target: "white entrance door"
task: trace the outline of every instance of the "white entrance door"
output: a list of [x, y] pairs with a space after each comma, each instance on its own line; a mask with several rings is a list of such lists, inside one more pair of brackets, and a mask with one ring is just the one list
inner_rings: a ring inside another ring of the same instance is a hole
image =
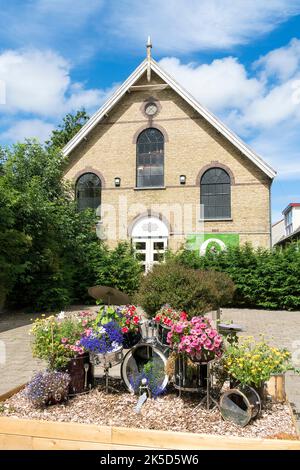
[[148, 272], [154, 264], [158, 263], [164, 260], [164, 252], [166, 251], [168, 242], [169, 231], [166, 223], [157, 217], [149, 215], [150, 216], [143, 217], [137, 220], [132, 229], [131, 233], [133, 246], [136, 252], [137, 257], [141, 263], [145, 272]]
[[167, 248], [167, 244], [168, 240], [167, 237], [161, 237], [153, 238], [155, 237], [144, 238], [133, 238], [132, 242], [134, 247], [137, 259], [138, 259], [143, 267], [145, 273], [151, 269], [153, 265], [158, 263], [164, 261], [164, 254]]

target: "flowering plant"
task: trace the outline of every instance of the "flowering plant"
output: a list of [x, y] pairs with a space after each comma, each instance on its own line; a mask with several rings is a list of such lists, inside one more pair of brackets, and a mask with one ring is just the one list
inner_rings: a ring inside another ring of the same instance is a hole
[[173, 309], [169, 304], [164, 304], [161, 308], [156, 314], [154, 318], [154, 320], [157, 324], [161, 324], [165, 326], [170, 327], [176, 322], [181, 321], [185, 321], [187, 320], [187, 316], [186, 312], [182, 311], [183, 312], [179, 312]]
[[128, 332], [137, 333], [138, 331], [138, 326], [141, 320], [141, 315], [138, 314], [137, 311], [136, 307], [133, 305], [125, 305], [127, 306], [123, 306], [117, 307], [116, 311], [120, 316], [120, 323], [122, 331], [122, 333], [130, 333]]
[[167, 336], [167, 340], [171, 347], [178, 352], [187, 354], [192, 360], [203, 361], [207, 361], [212, 359], [216, 356], [221, 358], [223, 351], [223, 342], [222, 337], [218, 334], [217, 330], [213, 328], [209, 319], [205, 317], [194, 317], [189, 321], [187, 320], [178, 322], [173, 324], [170, 331]]
[[99, 324], [85, 330], [81, 338], [80, 342], [80, 346], [86, 351], [93, 353], [100, 354], [104, 354], [115, 351], [121, 346], [123, 341], [123, 337], [120, 326], [115, 321], [111, 321], [102, 325]]
[[57, 369], [65, 367], [71, 359], [83, 354], [84, 350], [80, 344], [81, 335], [85, 329], [92, 321], [86, 311], [76, 317], [66, 316], [62, 312], [57, 316], [52, 315], [48, 317], [43, 316], [35, 321], [30, 332], [34, 338], [32, 348], [34, 356], [47, 361], [50, 369]]
[[61, 402], [67, 399], [68, 395], [68, 388], [70, 381], [70, 376], [66, 373], [54, 371], [47, 371], [43, 372], [36, 374], [26, 387], [24, 391], [25, 396], [37, 407], [41, 407]]
[[273, 374], [280, 374], [293, 369], [290, 361], [291, 355], [287, 349], [281, 349], [268, 345], [263, 338], [260, 342], [255, 342], [253, 337], [242, 338], [240, 343], [229, 345], [222, 359], [225, 369], [230, 376], [244, 385], [260, 386], [264, 382], [268, 381]]

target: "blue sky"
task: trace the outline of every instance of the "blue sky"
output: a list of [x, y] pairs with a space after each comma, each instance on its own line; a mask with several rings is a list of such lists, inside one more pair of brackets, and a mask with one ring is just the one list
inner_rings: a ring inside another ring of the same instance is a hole
[[65, 114], [84, 106], [90, 113], [94, 112], [145, 57], [145, 44], [148, 33], [152, 36], [154, 58], [203, 104], [209, 108], [237, 133], [279, 172], [273, 186], [273, 221], [278, 220], [283, 208], [290, 202], [300, 201], [300, 0], [169, 0], [165, 2], [158, 0], [58, 0], [0, 0], [0, 142], [7, 145], [30, 136], [44, 140]]

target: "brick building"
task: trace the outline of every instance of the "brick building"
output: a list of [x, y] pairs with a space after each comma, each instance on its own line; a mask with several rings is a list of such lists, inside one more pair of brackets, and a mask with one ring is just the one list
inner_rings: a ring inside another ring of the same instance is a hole
[[151, 58], [151, 43], [147, 45], [147, 57], [113, 95], [90, 119], [64, 149], [64, 154], [70, 157], [65, 177], [74, 182], [79, 208], [94, 207], [99, 217], [98, 234], [112, 246], [120, 240], [132, 240], [146, 269], [158, 259], [166, 248], [177, 249], [187, 240], [194, 249], [221, 249], [230, 244], [250, 242], [255, 246], [269, 247], [271, 239], [270, 200], [270, 187], [276, 172], [213, 115], [203, 107]]

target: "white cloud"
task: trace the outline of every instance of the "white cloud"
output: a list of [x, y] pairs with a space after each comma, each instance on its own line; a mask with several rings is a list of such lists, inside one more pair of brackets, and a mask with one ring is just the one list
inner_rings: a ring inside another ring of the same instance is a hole
[[12, 125], [10, 128], [0, 134], [0, 138], [2, 141], [15, 142], [21, 142], [28, 138], [36, 138], [42, 143], [49, 138], [50, 134], [54, 127], [53, 124], [37, 119], [28, 119], [26, 120], [21, 120]]
[[196, 66], [194, 63], [182, 64], [178, 58], [165, 58], [160, 61], [160, 65], [165, 69], [173, 76], [205, 106], [216, 112], [223, 111], [228, 108], [243, 109], [253, 100], [261, 94], [263, 86], [261, 82], [255, 78], [249, 78], [243, 65], [238, 62], [238, 60], [232, 57], [225, 57], [227, 58], [215, 60], [209, 64], [203, 64]]
[[52, 117], [56, 117], [84, 106], [89, 112], [93, 112], [103, 101], [110, 90], [92, 89], [86, 89], [82, 83], [72, 84], [70, 73], [71, 73], [71, 64], [58, 54], [51, 51], [29, 50], [17, 51], [9, 50], [0, 54], [0, 79], [5, 81], [6, 87], [6, 105], [1, 106], [2, 112], [18, 113], [17, 112], [33, 113], [40, 116]]
[[[225, 123], [243, 138], [265, 159], [270, 162], [283, 178], [300, 178], [300, 41], [294, 38], [287, 46], [273, 51], [262, 57], [250, 67], [251, 76], [244, 65], [232, 57], [215, 60], [208, 64], [183, 64], [176, 58], [165, 58], [160, 61], [161, 66], [173, 75], [196, 99], [218, 115]], [[257, 74], [253, 78], [253, 71]]]
[[281, 81], [287, 80], [295, 74], [299, 68], [300, 62], [300, 41], [294, 37], [288, 45], [271, 51], [267, 54], [259, 59], [254, 63], [254, 68], [261, 70], [264, 78], [275, 76]]
[[149, 0], [145, 3], [138, 0], [129, 0], [120, 2], [117, 9], [112, 1], [111, 13], [108, 17], [109, 25], [115, 33], [126, 40], [126, 46], [136, 44], [140, 45], [144, 43], [147, 34], [152, 34], [155, 48], [164, 52], [190, 52], [202, 49], [228, 49], [239, 44], [244, 44], [271, 31], [291, 16], [300, 13], [300, 0], [271, 0], [265, 1], [257, 0], [170, 0], [163, 2], [159, 0]]

